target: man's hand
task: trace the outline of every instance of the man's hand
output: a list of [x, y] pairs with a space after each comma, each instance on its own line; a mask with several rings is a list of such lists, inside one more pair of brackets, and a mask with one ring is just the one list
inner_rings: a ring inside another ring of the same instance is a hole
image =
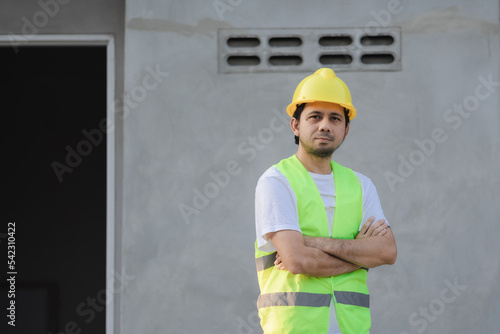
[[276, 254], [276, 259], [274, 263], [277, 269], [280, 270], [286, 270], [286, 269], [279, 255], [279, 253]]
[[373, 223], [375, 219], [373, 216], [368, 219], [359, 232], [356, 236], [355, 239], [361, 239], [373, 236], [382, 236], [386, 234], [387, 232], [388, 225], [384, 219], [378, 220], [377, 222]]

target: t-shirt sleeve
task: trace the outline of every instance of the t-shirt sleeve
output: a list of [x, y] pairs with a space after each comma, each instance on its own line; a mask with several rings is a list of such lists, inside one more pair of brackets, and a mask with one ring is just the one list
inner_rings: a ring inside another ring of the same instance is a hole
[[375, 186], [369, 178], [362, 174], [356, 172], [356, 176], [357, 175], [362, 187], [363, 201], [363, 210], [362, 219], [359, 230], [369, 218], [369, 217], [374, 216], [375, 218], [375, 222], [381, 219], [384, 219], [390, 225], [385, 216], [383, 212], [378, 194]]
[[255, 194], [255, 220], [257, 243], [259, 250], [267, 252], [272, 252], [276, 250], [271, 241], [266, 239], [266, 233], [275, 232], [282, 230], [295, 230], [301, 232], [298, 220], [298, 215], [295, 195], [286, 178], [274, 167], [272, 167], [262, 175], [257, 184]]

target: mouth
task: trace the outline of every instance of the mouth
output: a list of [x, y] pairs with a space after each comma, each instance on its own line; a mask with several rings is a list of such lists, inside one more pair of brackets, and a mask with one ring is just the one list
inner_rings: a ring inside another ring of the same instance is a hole
[[317, 137], [316, 139], [320, 140], [321, 141], [333, 141], [333, 138], [327, 137]]

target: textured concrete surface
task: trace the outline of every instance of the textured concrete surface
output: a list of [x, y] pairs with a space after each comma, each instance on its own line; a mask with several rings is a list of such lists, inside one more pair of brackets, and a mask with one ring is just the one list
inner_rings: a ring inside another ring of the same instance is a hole
[[[369, 283], [372, 299], [373, 333], [494, 333], [500, 325], [500, 290], [495, 286], [500, 277], [498, 230], [500, 146], [499, 91], [499, 1], [373, 1], [369, 4], [340, 1], [257, 1], [241, 0], [145, 1], [130, 0], [126, 3], [124, 69], [120, 72], [121, 53], [117, 51], [117, 96], [121, 96], [120, 77], [124, 75], [126, 97], [117, 119], [117, 230], [122, 226], [117, 256], [126, 274], [135, 277], [121, 293], [117, 328], [124, 334], [147, 333], [260, 333], [255, 305], [258, 289], [253, 256], [254, 228], [254, 190], [258, 177], [271, 165], [294, 153], [296, 149], [284, 110], [297, 84], [308, 72], [220, 74], [218, 70], [217, 29], [308, 28], [356, 27], [371, 32], [380, 27], [400, 27], [402, 32], [401, 71], [363, 71], [339, 72], [339, 76], [349, 85], [358, 114], [345, 143], [334, 155], [335, 160], [369, 176], [377, 187], [386, 216], [394, 229], [399, 251], [397, 264], [370, 270]], [[40, 33], [102, 33], [119, 25], [111, 6], [94, 4], [80, 20], [68, 20], [64, 13], [77, 10], [86, 13], [83, 2], [74, 1], [60, 6], [60, 14], [40, 28]], [[39, 11], [39, 4], [0, 12], [2, 34], [22, 33], [21, 16]]]
[[402, 70], [394, 72], [341, 72], [341, 78], [349, 85], [358, 113], [346, 142], [333, 158], [371, 177], [377, 187], [386, 214], [393, 227], [399, 250], [397, 264], [370, 270], [369, 281], [372, 297], [373, 333], [491, 333], [499, 327], [500, 295], [495, 286], [499, 276], [498, 212], [499, 184], [499, 10], [497, 1], [374, 1], [369, 5], [338, 1], [217, 1], [153, 1], [127, 1], [126, 34], [126, 91], [138, 84], [147, 66], [157, 66], [170, 75], [125, 119], [124, 269], [139, 278], [124, 292], [121, 317], [123, 333], [259, 333], [255, 304], [258, 292], [253, 256], [254, 227], [253, 198], [256, 181], [264, 170], [296, 150], [284, 110], [304, 73], [217, 74], [217, 28], [303, 28], [360, 27], [368, 30], [388, 26], [402, 27]]

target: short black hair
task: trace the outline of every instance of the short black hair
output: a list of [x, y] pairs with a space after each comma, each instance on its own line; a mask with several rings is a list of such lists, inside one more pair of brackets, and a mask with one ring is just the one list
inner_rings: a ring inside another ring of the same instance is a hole
[[[300, 117], [306, 105], [306, 103], [303, 103], [299, 105], [298, 104], [295, 111], [294, 112], [292, 117], [297, 119], [299, 122], [300, 118]], [[347, 127], [347, 126], [350, 122], [349, 115], [349, 111], [348, 109], [344, 107], [344, 112], [346, 123], [346, 129]], [[299, 138], [298, 136], [294, 136], [295, 140], [295, 142], [298, 146], [299, 142]]]

